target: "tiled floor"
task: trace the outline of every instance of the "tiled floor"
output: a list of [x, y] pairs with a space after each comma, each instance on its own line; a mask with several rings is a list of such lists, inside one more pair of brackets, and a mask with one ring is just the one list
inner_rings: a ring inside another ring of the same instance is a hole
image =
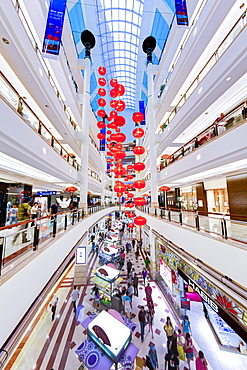
[[[84, 340], [86, 336], [86, 332], [84, 328], [76, 322], [73, 313], [70, 295], [73, 288], [73, 268], [67, 270], [67, 272], [61, 279], [47, 300], [40, 308], [33, 323], [26, 332], [19, 350], [15, 354], [16, 356], [11, 358], [5, 369], [18, 370], [29, 370], [33, 369], [50, 370], [67, 370], [78, 369], [80, 365], [80, 361], [75, 354], [75, 350]], [[135, 254], [131, 253], [127, 256], [126, 261], [130, 259], [134, 265], [139, 278], [139, 297], [133, 297], [133, 312], [135, 316], [132, 320], [137, 323], [137, 327], [134, 333], [132, 342], [139, 348], [138, 357], [145, 357], [148, 352], [150, 343], [155, 343], [159, 360], [159, 370], [164, 370], [164, 356], [166, 353], [166, 337], [163, 328], [166, 317], [169, 315], [172, 319], [174, 327], [178, 327], [179, 323], [175, 319], [166, 300], [159, 288], [154, 281], [150, 281], [152, 289], [153, 300], [155, 304], [154, 339], [152, 339], [152, 335], [145, 327], [145, 338], [143, 344], [140, 339], [140, 328], [138, 320], [139, 307], [146, 304], [144, 288], [141, 276], [141, 272], [144, 266], [143, 260], [141, 256], [136, 261]], [[247, 356], [224, 351], [220, 351], [213, 334], [198, 306], [197, 306], [189, 312], [190, 319], [192, 326], [194, 348], [203, 350], [209, 364], [208, 370], [226, 370], [247, 369]], [[92, 307], [91, 285], [80, 287], [80, 297], [78, 303], [85, 305], [85, 317], [95, 310]], [[55, 321], [51, 322], [51, 312], [48, 306], [55, 292], [58, 297], [58, 302]], [[91, 275], [93, 270], [97, 265], [96, 256], [90, 256], [88, 271]], [[124, 267], [123, 272], [124, 284], [126, 281], [126, 267]], [[180, 363], [180, 370], [186, 369], [186, 363]], [[193, 362], [191, 368], [195, 370], [195, 365]]]

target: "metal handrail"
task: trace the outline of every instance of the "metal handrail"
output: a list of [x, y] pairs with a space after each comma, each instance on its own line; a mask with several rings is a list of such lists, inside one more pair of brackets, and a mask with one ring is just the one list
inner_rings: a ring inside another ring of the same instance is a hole
[[[3, 366], [6, 361], [8, 357], [8, 351], [4, 349], [0, 349], [0, 367], [4, 367]], [[3, 357], [1, 360], [2, 355]]]

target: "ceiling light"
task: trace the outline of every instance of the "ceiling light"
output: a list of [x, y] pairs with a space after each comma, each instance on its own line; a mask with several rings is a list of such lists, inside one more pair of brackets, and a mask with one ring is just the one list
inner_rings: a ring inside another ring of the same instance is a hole
[[232, 76], [231, 78], [230, 76], [226, 78], [226, 80], [227, 82], [231, 80]]
[[2, 40], [4, 43], [8, 45], [9, 43], [9, 42], [6, 38], [2, 38]]
[[47, 151], [45, 147], [43, 147], [42, 150], [44, 155], [45, 155]]
[[49, 105], [46, 104], [45, 107], [48, 108], [49, 108]]

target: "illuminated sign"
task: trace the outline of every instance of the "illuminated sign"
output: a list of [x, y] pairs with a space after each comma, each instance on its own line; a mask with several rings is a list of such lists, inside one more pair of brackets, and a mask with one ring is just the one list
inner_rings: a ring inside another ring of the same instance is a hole
[[177, 23], [179, 25], [189, 26], [188, 25], [188, 18], [187, 9], [186, 0], [175, 0], [176, 13]]
[[188, 284], [192, 287], [195, 292], [199, 294], [202, 299], [216, 312], [218, 313], [218, 308], [217, 304], [213, 301], [211, 299], [198, 285], [193, 282], [195, 281], [193, 281], [188, 278]]
[[164, 280], [168, 286], [172, 293], [172, 286], [173, 288], [172, 281], [172, 275], [171, 270], [161, 258], [160, 261], [160, 274], [161, 276]]
[[77, 246], [76, 253], [76, 264], [78, 264], [85, 265], [86, 263], [86, 246], [79, 246], [78, 248]]
[[42, 196], [56, 195], [57, 193], [57, 191], [37, 191], [37, 195]]

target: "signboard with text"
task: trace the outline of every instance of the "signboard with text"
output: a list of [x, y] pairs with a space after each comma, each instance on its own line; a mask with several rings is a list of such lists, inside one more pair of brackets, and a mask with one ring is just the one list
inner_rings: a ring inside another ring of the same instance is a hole
[[76, 264], [85, 265], [86, 263], [86, 246], [79, 246], [78, 248], [77, 246], [76, 253]]
[[186, 0], [175, 0], [176, 13], [177, 23], [179, 25], [188, 26], [188, 18], [187, 9]]

